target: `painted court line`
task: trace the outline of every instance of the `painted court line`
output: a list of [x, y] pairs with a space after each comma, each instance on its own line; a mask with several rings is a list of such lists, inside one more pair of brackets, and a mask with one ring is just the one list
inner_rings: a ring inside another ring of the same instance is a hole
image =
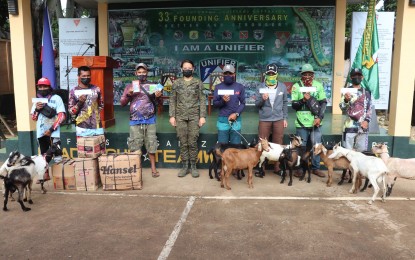
[[193, 205], [196, 198], [193, 196], [191, 196], [188, 201], [186, 206], [179, 220], [175, 226], [169, 238], [163, 248], [158, 258], [158, 260], [163, 260], [167, 259], [181, 230], [182, 226], [186, 221], [186, 219]]
[[[363, 197], [315, 197], [293, 196], [200, 196], [192, 195], [194, 196], [184, 195], [183, 196], [177, 195], [162, 195], [140, 194], [114, 193], [107, 193], [85, 192], [48, 192], [48, 194], [65, 195], [92, 196], [103, 196], [126, 197], [132, 197], [155, 198], [170, 198], [185, 199], [194, 197], [194, 198], [210, 200], [309, 200], [316, 201], [320, 200], [329, 201], [344, 201], [348, 200], [353, 201], [367, 200], [371, 198], [371, 196]], [[415, 201], [415, 197], [388, 197], [385, 201]], [[380, 200], [379, 196], [376, 200]]]

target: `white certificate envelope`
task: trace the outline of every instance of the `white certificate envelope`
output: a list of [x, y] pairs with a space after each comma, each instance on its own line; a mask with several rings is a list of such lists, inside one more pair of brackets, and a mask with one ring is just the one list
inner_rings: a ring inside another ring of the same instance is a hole
[[83, 89], [81, 90], [75, 90], [74, 92], [75, 96], [80, 97], [78, 96], [85, 95], [90, 95], [92, 94], [92, 90], [90, 89]]
[[259, 91], [260, 94], [273, 94], [277, 92], [277, 89], [265, 88], [260, 88]]
[[38, 102], [47, 104], [48, 103], [48, 99], [46, 98], [32, 98], [32, 103], [38, 103]]
[[139, 80], [134, 80], [133, 82], [132, 80], [133, 92], [140, 92], [140, 84]]
[[305, 93], [312, 92], [316, 92], [316, 87], [300, 87], [300, 92]]
[[234, 95], [234, 90], [232, 89], [219, 89], [218, 91], [218, 95]]
[[341, 94], [349, 93], [353, 94], [357, 94], [358, 89], [356, 88], [342, 88], [341, 90]]

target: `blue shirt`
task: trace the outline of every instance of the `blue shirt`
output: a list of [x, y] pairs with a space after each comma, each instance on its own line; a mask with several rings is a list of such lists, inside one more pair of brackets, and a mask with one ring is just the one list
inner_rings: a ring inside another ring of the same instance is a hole
[[[57, 119], [57, 115], [52, 118], [48, 118], [42, 114], [40, 113], [39, 112], [38, 119], [36, 125], [37, 138], [41, 138], [46, 130], [50, 129], [53, 125]], [[52, 95], [49, 99], [47, 105], [52, 108], [55, 109], [57, 114], [62, 112], [65, 113], [65, 107], [61, 98], [59, 95]], [[58, 138], [60, 138], [60, 128], [59, 126], [56, 130], [51, 133], [51, 137]], [[36, 103], [35, 102], [32, 106], [31, 113], [32, 115], [35, 111], [36, 107]]]
[[[236, 113], [241, 114], [245, 106], [245, 87], [239, 83], [235, 82], [231, 85], [227, 85], [223, 83], [219, 84], [215, 86], [213, 102], [213, 105], [219, 109], [219, 117], [229, 117], [232, 113]], [[234, 90], [234, 95], [230, 95], [230, 100], [227, 102], [223, 101], [222, 96], [218, 95], [218, 90], [223, 90], [221, 89], [228, 90]]]
[[128, 125], [133, 126], [133, 125], [150, 124], [155, 124], [156, 122], [156, 116], [151, 117], [146, 119], [143, 118], [138, 120], [130, 120], [130, 124]]

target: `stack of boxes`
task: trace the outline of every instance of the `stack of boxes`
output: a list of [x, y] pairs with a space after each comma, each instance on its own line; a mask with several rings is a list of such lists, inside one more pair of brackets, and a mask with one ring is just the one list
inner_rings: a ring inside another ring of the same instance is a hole
[[104, 135], [89, 137], [77, 137], [78, 158], [66, 160], [60, 163], [57, 163], [51, 166], [51, 171], [53, 176], [54, 186], [56, 190], [68, 190], [95, 191], [102, 185], [104, 190], [117, 190], [142, 189], [142, 179], [141, 156], [141, 152], [125, 154], [105, 154], [105, 149], [106, 141]]

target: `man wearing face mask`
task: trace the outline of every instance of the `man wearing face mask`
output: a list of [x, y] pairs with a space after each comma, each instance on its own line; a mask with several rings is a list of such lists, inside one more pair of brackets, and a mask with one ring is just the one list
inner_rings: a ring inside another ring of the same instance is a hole
[[[272, 143], [283, 144], [283, 140], [284, 130], [288, 125], [287, 121], [288, 113], [287, 89], [285, 84], [277, 80], [278, 74], [278, 68], [276, 64], [270, 64], [266, 66], [265, 79], [265, 86], [260, 86], [256, 91], [256, 96], [255, 105], [259, 110], [259, 120], [258, 133], [260, 138], [266, 138], [268, 141], [271, 133], [272, 133]], [[279, 162], [275, 162], [274, 169], [274, 173], [280, 173]], [[266, 93], [260, 93], [262, 88]]]
[[[40, 78], [37, 83], [36, 97], [39, 98], [45, 99], [46, 103], [40, 102], [34, 103], [31, 110], [31, 114], [32, 120], [36, 121], [36, 130], [39, 148], [42, 155], [47, 154], [45, 158], [48, 164], [54, 155], [55, 162], [60, 162], [62, 159], [62, 152], [60, 146], [61, 145], [60, 138], [60, 124], [66, 119], [64, 103], [59, 95], [54, 95], [51, 86], [49, 79], [45, 78]], [[45, 173], [44, 180], [49, 180], [50, 178], [47, 170]], [[54, 145], [53, 154], [47, 153], [50, 148], [51, 150]]]
[[[245, 106], [245, 87], [241, 84], [236, 82], [236, 75], [234, 66], [230, 64], [226, 64], [223, 68], [223, 82], [215, 86], [213, 101], [213, 105], [219, 109], [219, 113], [217, 121], [218, 135], [218, 142], [223, 143], [241, 144], [241, 114]], [[229, 91], [232, 93], [223, 95], [218, 93], [223, 91]]]
[[[155, 159], [155, 154], [157, 150], [156, 121], [156, 115], [155, 98], [161, 96], [161, 90], [151, 94], [145, 93], [142, 89], [135, 93], [132, 84], [128, 84], [126, 87], [120, 100], [121, 106], [125, 106], [130, 102], [130, 136], [128, 139], [129, 150], [133, 152], [141, 149], [144, 142], [149, 156], [152, 173], [152, 177], [156, 178], [160, 176], [158, 171], [156, 170]], [[143, 89], [145, 84], [153, 84], [147, 80], [148, 69], [147, 65], [143, 63], [137, 64], [135, 73], [140, 84]]]
[[[310, 139], [311, 145], [308, 147], [317, 143], [321, 143], [321, 132], [320, 128], [324, 115], [327, 103], [326, 95], [322, 83], [321, 83], [314, 79], [314, 71], [311, 64], [303, 64], [301, 72], [301, 80], [293, 85], [291, 94], [292, 102], [292, 107], [296, 112], [296, 118], [295, 122], [296, 128], [296, 134], [300, 136], [303, 141], [302, 147], [302, 152], [306, 151], [307, 144]], [[320, 177], [326, 176], [320, 171], [320, 156], [318, 155], [312, 157], [312, 173]], [[295, 176], [298, 177], [302, 174], [297, 171]], [[310, 92], [303, 91], [310, 87]]]
[[[173, 82], [171, 96], [169, 100], [169, 121], [172, 126], [176, 128], [177, 135], [180, 142], [180, 155], [182, 162], [182, 167], [178, 173], [178, 177], [184, 177], [190, 172], [193, 178], [197, 178], [199, 175], [196, 165], [198, 153], [198, 147], [197, 143], [199, 135], [199, 129], [206, 123], [206, 96], [203, 91], [204, 87], [200, 79], [193, 77], [194, 67], [193, 61], [186, 59], [181, 62], [181, 67], [183, 74], [183, 78], [179, 78]], [[190, 161], [190, 169], [189, 166], [189, 159]]]
[[357, 68], [353, 68], [350, 73], [352, 84], [349, 88], [357, 89], [357, 93], [347, 92], [341, 97], [341, 101], [339, 105], [341, 110], [347, 113], [348, 117], [344, 122], [343, 133], [343, 144], [346, 149], [354, 149], [360, 152], [368, 150], [368, 129], [371, 117], [371, 94], [369, 90], [366, 90], [361, 87], [361, 83], [363, 79], [363, 75], [361, 69]]
[[[68, 105], [70, 114], [76, 117], [76, 135], [80, 137], [95, 136], [104, 134], [100, 117], [100, 112], [104, 106], [102, 95], [99, 87], [90, 83], [91, 81], [91, 71], [89, 67], [85, 66], [78, 67], [78, 77], [79, 85], [73, 88], [70, 92]], [[83, 90], [89, 93], [77, 95], [78, 90]]]

